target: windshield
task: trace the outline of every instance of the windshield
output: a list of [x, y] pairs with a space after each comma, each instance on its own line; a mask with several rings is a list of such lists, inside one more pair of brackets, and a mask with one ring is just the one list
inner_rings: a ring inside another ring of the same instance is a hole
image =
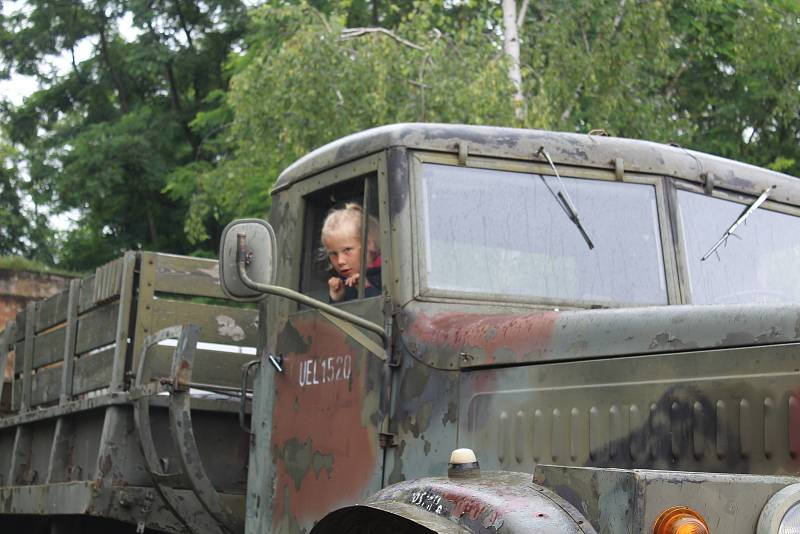
[[685, 191], [678, 190], [678, 209], [688, 263], [692, 302], [704, 304], [721, 303], [773, 302], [778, 303], [800, 302], [800, 218], [762, 208], [756, 210], [736, 230], [706, 261], [700, 261], [703, 256], [742, 213], [743, 204]]
[[522, 297], [531, 301], [581, 302], [592, 304], [667, 304], [667, 295], [654, 188], [650, 185], [581, 179], [564, 176], [563, 183], [595, 248], [590, 250], [581, 234], [543, 182], [554, 177], [531, 174], [423, 163], [421, 179], [427, 289]]

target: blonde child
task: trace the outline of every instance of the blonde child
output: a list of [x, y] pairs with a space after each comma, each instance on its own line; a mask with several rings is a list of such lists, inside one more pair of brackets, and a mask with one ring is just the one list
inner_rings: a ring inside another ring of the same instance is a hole
[[[331, 210], [326, 217], [321, 232], [322, 247], [327, 258], [336, 274], [328, 279], [330, 302], [339, 302], [356, 299], [358, 282], [361, 271], [361, 240], [363, 216], [362, 209], [357, 203], [347, 203], [343, 208]], [[381, 258], [378, 243], [378, 221], [373, 217], [368, 217], [367, 240], [367, 267], [365, 275], [365, 297], [378, 296], [381, 290], [380, 273]]]

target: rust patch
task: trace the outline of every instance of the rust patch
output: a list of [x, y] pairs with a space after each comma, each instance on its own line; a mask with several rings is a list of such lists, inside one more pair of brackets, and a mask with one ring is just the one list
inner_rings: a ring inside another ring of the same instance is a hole
[[409, 334], [417, 339], [406, 344], [419, 350], [433, 346], [438, 351], [447, 351], [456, 354], [465, 351], [476, 357], [474, 363], [485, 364], [523, 360], [544, 352], [550, 345], [555, 323], [558, 312], [539, 312], [522, 315], [516, 314], [506, 314], [492, 315], [469, 313], [444, 313], [433, 316], [422, 314], [416, 315], [409, 326]]
[[276, 466], [276, 497], [273, 503], [275, 529], [279, 524], [294, 523], [306, 530], [332, 509], [356, 502], [373, 490], [368, 486], [374, 472], [379, 469], [377, 430], [370, 420], [379, 407], [364, 405], [368, 398], [368, 384], [375, 381], [370, 364], [375, 359], [353, 350], [345, 335], [315, 313], [292, 320], [287, 326], [290, 335], [300, 341], [298, 351], [287, 353], [285, 359], [285, 372], [276, 382], [276, 400], [273, 419], [272, 445]]

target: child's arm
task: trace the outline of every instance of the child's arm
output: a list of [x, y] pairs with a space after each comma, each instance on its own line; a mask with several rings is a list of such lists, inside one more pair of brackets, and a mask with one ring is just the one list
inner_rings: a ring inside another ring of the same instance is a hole
[[332, 302], [339, 302], [344, 298], [345, 294], [345, 282], [340, 278], [336, 276], [329, 278], [328, 282], [329, 288], [329, 295]]

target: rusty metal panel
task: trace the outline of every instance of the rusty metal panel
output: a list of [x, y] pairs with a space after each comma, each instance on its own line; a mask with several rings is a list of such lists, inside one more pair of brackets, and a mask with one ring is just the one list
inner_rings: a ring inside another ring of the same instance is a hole
[[386, 501], [379, 503], [373, 503], [369, 505], [358, 505], [339, 509], [326, 516], [312, 531], [313, 534], [332, 534], [344, 532], [352, 534], [358, 534], [376, 532], [390, 532], [398, 534], [469, 534], [469, 531], [440, 516], [432, 514], [421, 508], [405, 503], [393, 501]]
[[[800, 474], [800, 459], [791, 449], [796, 442], [792, 406], [800, 365], [800, 344], [692, 352], [470, 371], [462, 376], [459, 444], [491, 452], [484, 465], [491, 469], [530, 469], [535, 463], [738, 473]], [[522, 443], [522, 454], [510, 454], [510, 443]], [[528, 423], [511, 424], [515, 416]]]
[[459, 389], [458, 372], [447, 372], [434, 369], [417, 360], [402, 348], [398, 346], [395, 356], [402, 364], [395, 372], [393, 389], [395, 397], [390, 429], [395, 446], [386, 451], [384, 485], [421, 477], [446, 474], [450, 453], [457, 445]]
[[[294, 315], [279, 334], [278, 349], [284, 355], [285, 371], [274, 378], [275, 398], [271, 432], [273, 460], [275, 467], [275, 495], [271, 505], [273, 512], [272, 530], [306, 531], [329, 510], [361, 500], [381, 487], [383, 453], [380, 447], [379, 432], [383, 417], [379, 404], [380, 394], [385, 385], [383, 376], [384, 362], [371, 354], [314, 311], [309, 310]], [[347, 302], [343, 307], [370, 318], [380, 317], [382, 306], [380, 299]]]
[[672, 306], [587, 310], [525, 310], [450, 303], [414, 302], [405, 307], [400, 319], [404, 342], [418, 358], [441, 369], [463, 368], [467, 369], [492, 365], [506, 365], [561, 360], [572, 360], [627, 355], [663, 353], [676, 351], [748, 346], [794, 342], [800, 338], [800, 305], [753, 304], [700, 306]]
[[406, 505], [426, 513], [421, 516], [444, 518], [472, 533], [485, 534], [500, 532], [508, 533], [551, 532], [583, 534], [595, 534], [595, 529], [574, 506], [557, 494], [543, 487], [535, 485], [530, 474], [514, 472], [481, 472], [479, 476], [460, 478], [426, 478], [404, 482], [383, 489], [364, 504], [412, 518], [421, 517], [416, 514], [409, 514]]

